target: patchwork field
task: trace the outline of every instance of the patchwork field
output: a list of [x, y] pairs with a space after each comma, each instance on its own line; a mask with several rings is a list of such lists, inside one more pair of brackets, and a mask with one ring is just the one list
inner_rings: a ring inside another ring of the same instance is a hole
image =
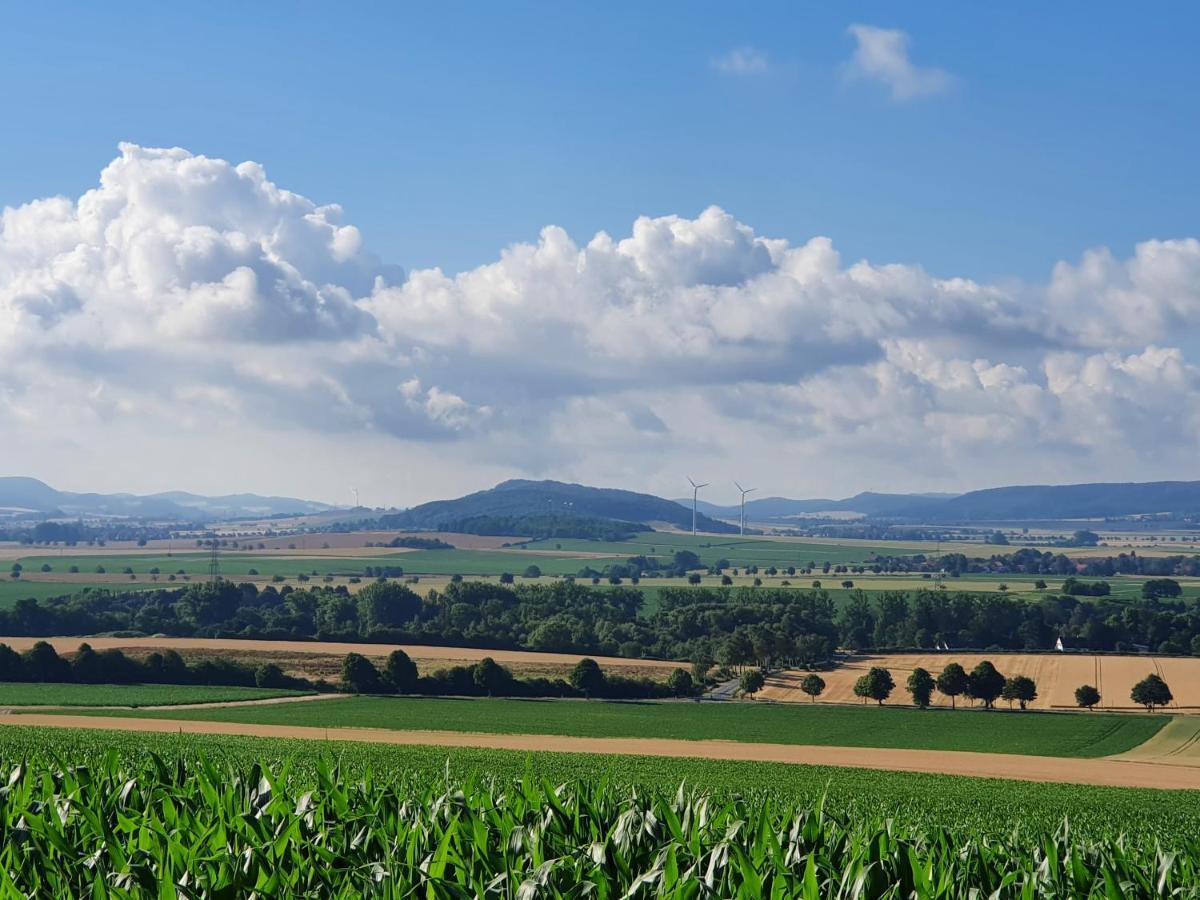
[[[1069, 653], [1023, 654], [989, 653], [960, 653], [951, 651], [936, 653], [870, 655], [859, 656], [831, 671], [820, 673], [827, 687], [816, 703], [862, 703], [853, 693], [854, 682], [874, 665], [888, 668], [897, 686], [888, 704], [905, 704], [911, 701], [904, 684], [914, 668], [923, 667], [936, 676], [948, 663], [957, 662], [969, 670], [982, 660], [989, 659], [1005, 676], [1026, 675], [1037, 682], [1038, 698], [1029, 705], [1035, 709], [1076, 709], [1074, 690], [1087, 683], [1098, 688], [1102, 696], [1099, 708], [1113, 710], [1139, 710], [1129, 697], [1133, 685], [1151, 673], [1157, 673], [1168, 683], [1175, 697], [1171, 711], [1192, 711], [1200, 709], [1200, 658], [1133, 656], [1107, 656]], [[767, 700], [810, 703], [811, 699], [799, 689], [806, 672], [791, 670], [770, 675], [760, 697]], [[934, 706], [950, 707], [950, 699], [936, 692], [933, 696]], [[958, 706], [969, 704], [969, 700], [959, 697]]]
[[[346, 585], [353, 590], [368, 578], [367, 567], [393, 567], [422, 580], [421, 590], [440, 587], [451, 576], [492, 580], [507, 572], [522, 582], [527, 567], [536, 566], [548, 580], [642, 555], [669, 561], [677, 550], [694, 550], [707, 565], [723, 559], [743, 571], [733, 578], [734, 586], [750, 586], [755, 578], [744, 571], [747, 566], [786, 568], [814, 565], [818, 571], [812, 576], [758, 573], [764, 586], [809, 589], [815, 579], [834, 596], [844, 593], [843, 580], [872, 595], [879, 591], [937, 589], [1033, 595], [1037, 576], [973, 575], [941, 580], [914, 575], [841, 574], [819, 572], [822, 565], [868, 565], [873, 556], [962, 551], [974, 557], [1014, 549], [972, 544], [798, 539], [774, 537], [746, 538], [666, 532], [643, 533], [624, 543], [560, 539], [529, 542], [519, 547], [503, 547], [518, 538], [431, 534], [455, 544], [462, 549], [433, 551], [364, 546], [389, 540], [399, 532], [364, 532], [347, 534], [313, 534], [263, 539], [264, 549], [257, 549], [257, 541], [246, 539], [242, 550], [224, 549], [219, 556], [220, 573], [227, 578], [265, 583], [278, 582]], [[211, 555], [186, 541], [153, 541], [146, 547], [62, 547], [40, 552], [16, 545], [3, 546], [0, 555], [24, 566], [23, 578], [0, 584], [0, 609], [23, 597], [48, 598], [96, 584], [113, 588], [180, 587], [209, 575]], [[1143, 577], [1108, 578], [1115, 599], [1139, 597]], [[651, 594], [656, 586], [687, 584], [684, 579], [646, 578], [642, 588]], [[1200, 579], [1180, 579], [1186, 599], [1200, 597]], [[1104, 548], [1069, 548], [1076, 556], [1115, 551]], [[720, 585], [720, 577], [703, 575], [702, 585]], [[1051, 592], [1060, 586], [1062, 578], [1045, 578]], [[647, 614], [656, 607], [655, 597], [648, 598]]]

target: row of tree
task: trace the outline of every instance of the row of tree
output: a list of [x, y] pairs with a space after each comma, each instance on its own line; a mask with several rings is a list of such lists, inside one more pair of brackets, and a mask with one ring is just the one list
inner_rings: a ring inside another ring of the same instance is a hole
[[[935, 690], [949, 698], [953, 709], [959, 696], [981, 701], [986, 709], [992, 709], [997, 699], [1007, 701], [1011, 707], [1014, 702], [1023, 710], [1038, 697], [1036, 681], [1025, 675], [1003, 676], [990, 661], [983, 660], [968, 673], [960, 663], [950, 663], [936, 677], [923, 667], [914, 668], [908, 677], [905, 685], [914, 705], [922, 709], [929, 708]], [[897, 685], [887, 667], [873, 667], [855, 681], [853, 692], [864, 701], [875, 700], [880, 706], [890, 698]], [[1130, 698], [1150, 711], [1169, 705], [1174, 699], [1169, 687], [1157, 673], [1151, 673], [1132, 687]], [[766, 682], [762, 670], [750, 670], [743, 674], [739, 685], [744, 695], [752, 695], [760, 691]], [[1101, 695], [1095, 686], [1083, 685], [1075, 690], [1076, 705], [1090, 710], [1101, 702]], [[809, 673], [801, 680], [801, 690], [815, 701], [827, 688], [824, 680], [818, 673]]]
[[657, 611], [645, 615], [643, 593], [635, 587], [595, 587], [569, 582], [506, 584], [460, 581], [418, 595], [411, 585], [381, 579], [352, 594], [345, 586], [299, 589], [217, 581], [177, 588], [116, 591], [93, 589], [46, 601], [24, 599], [0, 613], [0, 634], [36, 636], [120, 631], [187, 636], [378, 641], [712, 661], [733, 669], [828, 666], [837, 647], [859, 650], [932, 649], [1050, 650], [1060, 638], [1070, 650], [1131, 651], [1149, 649], [1160, 654], [1200, 653], [1200, 607], [1193, 599], [1135, 599], [1049, 595], [1031, 599], [995, 594], [934, 591], [853, 593], [839, 605], [824, 590], [700, 587], [659, 587]]
[[62, 657], [49, 642], [39, 641], [21, 654], [0, 642], [0, 682], [38, 682], [94, 684], [126, 684], [149, 683], [239, 686], [253, 686], [273, 688], [313, 688], [312, 682], [287, 676], [275, 663], [254, 667], [224, 658], [205, 659], [189, 665], [175, 650], [150, 653], [143, 658], [134, 658], [115, 648], [96, 651], [87, 643], [82, 643], [76, 652]]
[[633, 678], [605, 673], [595, 660], [585, 657], [575, 665], [567, 679], [520, 678], [488, 656], [474, 664], [438, 670], [423, 677], [412, 660], [403, 650], [395, 650], [388, 656], [381, 670], [369, 658], [357, 653], [349, 653], [343, 662], [341, 681], [344, 690], [361, 694], [409, 694], [439, 696], [540, 697], [572, 697], [618, 699], [655, 699], [692, 696], [698, 691], [690, 673], [682, 668], [674, 670], [665, 684], [644, 678]]

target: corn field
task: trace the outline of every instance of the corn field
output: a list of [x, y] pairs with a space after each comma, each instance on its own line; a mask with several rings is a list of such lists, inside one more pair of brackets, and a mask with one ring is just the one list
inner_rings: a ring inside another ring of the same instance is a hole
[[286, 762], [271, 771], [263, 765], [241, 766], [207, 757], [167, 760], [152, 754], [136, 765], [112, 753], [88, 765], [64, 766], [43, 758], [14, 767], [0, 790], [0, 820], [6, 837], [0, 856], [0, 897], [497, 897], [672, 897], [934, 898], [983, 897], [1200, 897], [1200, 841], [1170, 853], [1146, 842], [1076, 840], [1066, 822], [1054, 833], [997, 838], [938, 828], [904, 828], [887, 819], [853, 820], [815, 806], [715, 798], [682, 786], [672, 792], [642, 791], [581, 779], [560, 785], [537, 779], [376, 779], [367, 771], [345, 779], [341, 769], [322, 760], [299, 776]]

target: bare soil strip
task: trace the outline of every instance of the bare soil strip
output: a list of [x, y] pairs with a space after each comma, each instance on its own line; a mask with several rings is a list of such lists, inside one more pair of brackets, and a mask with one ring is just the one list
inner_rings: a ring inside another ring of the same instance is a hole
[[[354, 652], [370, 657], [385, 657], [396, 649], [402, 650], [414, 659], [444, 661], [475, 661], [489, 657], [502, 664], [527, 665], [540, 664], [575, 665], [584, 655], [528, 651], [433, 646], [427, 645], [305, 641], [278, 641], [173, 637], [90, 637], [86, 636], [48, 637], [0, 636], [0, 642], [18, 651], [27, 650], [39, 641], [47, 641], [60, 653], [74, 653], [81, 643], [88, 643], [97, 651], [114, 648], [129, 650], [199, 650], [228, 653], [271, 652], [333, 654], [341, 656]], [[689, 665], [672, 661], [592, 656], [603, 668], [653, 668], [672, 669]]]
[[0, 717], [0, 726], [10, 725], [133, 731], [137, 732], [215, 734], [317, 740], [547, 752], [618, 754], [831, 766], [1102, 786], [1175, 789], [1200, 789], [1200, 766], [1168, 765], [1115, 758], [1076, 759], [965, 752], [833, 747], [668, 739], [590, 738], [547, 735], [518, 735], [319, 727], [45, 714]]

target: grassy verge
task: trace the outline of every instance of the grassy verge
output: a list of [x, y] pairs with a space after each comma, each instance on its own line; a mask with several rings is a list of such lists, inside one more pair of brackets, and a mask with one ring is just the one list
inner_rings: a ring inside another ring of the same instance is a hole
[[360, 697], [333, 703], [299, 704], [273, 707], [144, 712], [142, 716], [325, 727], [368, 727], [404, 730], [449, 730], [465, 732], [547, 734], [593, 737], [649, 737], [842, 746], [971, 751], [1069, 757], [1099, 757], [1127, 751], [1155, 735], [1170, 719], [1166, 716], [918, 710], [866, 707], [743, 704], [639, 703]]
[[[96, 706], [184, 705], [202, 703], [255, 700], [298, 695], [306, 692], [287, 690], [228, 686], [145, 684], [131, 685], [24, 683], [0, 682], [0, 706], [25, 706], [48, 705], [91, 707]], [[191, 710], [194, 715], [201, 710]]]

